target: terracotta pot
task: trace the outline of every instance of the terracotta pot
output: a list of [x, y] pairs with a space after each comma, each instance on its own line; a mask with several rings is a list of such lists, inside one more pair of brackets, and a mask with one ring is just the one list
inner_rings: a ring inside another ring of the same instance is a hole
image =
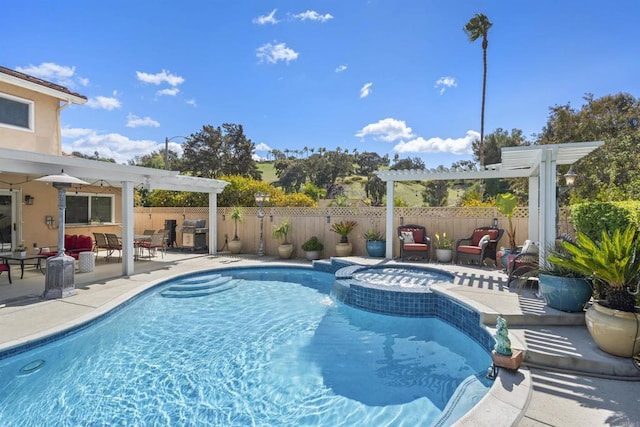
[[232, 254], [237, 254], [241, 253], [242, 247], [242, 241], [240, 240], [232, 240], [228, 242], [228, 246], [229, 250]]
[[279, 257], [283, 259], [287, 259], [291, 258], [293, 251], [293, 245], [291, 244], [280, 244], [278, 247], [278, 251]]
[[585, 319], [587, 327], [593, 339], [598, 347], [602, 350], [613, 355], [623, 357], [630, 357], [640, 351], [640, 332], [637, 327], [640, 323], [640, 312], [633, 313], [610, 309], [598, 303], [594, 303], [586, 312]]
[[352, 252], [352, 244], [350, 243], [338, 243], [336, 246], [336, 256], [341, 257], [350, 256]]

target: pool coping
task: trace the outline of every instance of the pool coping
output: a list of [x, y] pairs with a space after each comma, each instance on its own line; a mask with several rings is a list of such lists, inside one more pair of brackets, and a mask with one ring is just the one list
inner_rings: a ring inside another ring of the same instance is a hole
[[[71, 331], [79, 326], [87, 324], [110, 312], [150, 289], [170, 279], [206, 271], [248, 267], [304, 267], [311, 268], [308, 263], [266, 262], [258, 260], [243, 260], [234, 266], [201, 264], [188, 260], [169, 270], [159, 270], [149, 273], [144, 273], [107, 280], [104, 285], [123, 282], [130, 286], [133, 281], [134, 287], [127, 286], [127, 290], [118, 295], [96, 304], [87, 312], [73, 319], [16, 339], [0, 343], [0, 354], [22, 346], [36, 343], [51, 336]], [[530, 371], [521, 367], [517, 372], [511, 372], [500, 368], [498, 375], [488, 393], [468, 412], [453, 425], [459, 426], [495, 426], [497, 420], [506, 425], [515, 425], [524, 415], [532, 394], [532, 383]], [[466, 305], [480, 314], [482, 326], [492, 333], [492, 328], [486, 326], [486, 319], [497, 317], [499, 313], [475, 301], [450, 291], [458, 285], [454, 283], [441, 283], [432, 285], [434, 290], [442, 293]], [[525, 348], [511, 336], [513, 348]], [[75, 295], [64, 299], [64, 302], [72, 302], [79, 297]], [[50, 304], [58, 300], [42, 301], [37, 304]]]

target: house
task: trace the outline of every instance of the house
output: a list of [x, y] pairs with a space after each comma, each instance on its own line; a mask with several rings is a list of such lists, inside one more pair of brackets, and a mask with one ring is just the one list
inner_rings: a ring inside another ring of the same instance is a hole
[[[86, 96], [73, 92], [65, 87], [13, 70], [0, 66], [0, 251], [10, 251], [22, 244], [30, 248], [54, 245], [58, 242], [60, 209], [58, 201], [58, 191], [52, 185], [35, 181], [39, 177], [64, 173], [81, 179], [90, 185], [68, 187], [65, 195], [66, 209], [64, 229], [70, 234], [90, 234], [90, 230], [114, 232], [122, 236], [123, 250], [123, 275], [133, 274], [133, 246], [134, 226], [133, 221], [134, 187], [209, 193], [209, 252], [216, 253], [216, 220], [217, 196], [227, 183], [223, 181], [181, 175], [177, 172], [116, 164], [72, 157], [62, 154], [60, 116], [69, 105], [81, 105], [87, 102]], [[94, 223], [99, 217], [99, 225]]]

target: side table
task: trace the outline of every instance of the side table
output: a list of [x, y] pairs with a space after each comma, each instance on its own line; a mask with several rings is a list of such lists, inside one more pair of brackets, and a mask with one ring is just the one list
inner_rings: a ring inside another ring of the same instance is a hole
[[95, 264], [94, 251], [86, 251], [84, 252], [80, 252], [78, 257], [79, 265], [79, 273], [85, 273], [94, 271]]

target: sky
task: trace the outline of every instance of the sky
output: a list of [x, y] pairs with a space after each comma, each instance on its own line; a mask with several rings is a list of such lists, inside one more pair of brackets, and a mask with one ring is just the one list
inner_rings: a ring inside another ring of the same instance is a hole
[[479, 138], [482, 88], [482, 41], [470, 42], [462, 27], [477, 13], [484, 13], [493, 24], [488, 35], [485, 135], [499, 129], [520, 129], [530, 141], [546, 126], [551, 106], [568, 104], [580, 110], [588, 93], [597, 97], [624, 92], [640, 98], [640, 3], [636, 0], [288, 0], [125, 0], [23, 0], [2, 3], [3, 40], [0, 46], [0, 65], [63, 85], [89, 98], [87, 104], [68, 107], [61, 114], [63, 152], [95, 153], [123, 164], [138, 156], [164, 150], [166, 137], [171, 139], [169, 147], [181, 154], [181, 144], [205, 125], [239, 124], [256, 147], [257, 158], [268, 158], [269, 150], [337, 149], [421, 158], [429, 168], [472, 159], [472, 140]]

